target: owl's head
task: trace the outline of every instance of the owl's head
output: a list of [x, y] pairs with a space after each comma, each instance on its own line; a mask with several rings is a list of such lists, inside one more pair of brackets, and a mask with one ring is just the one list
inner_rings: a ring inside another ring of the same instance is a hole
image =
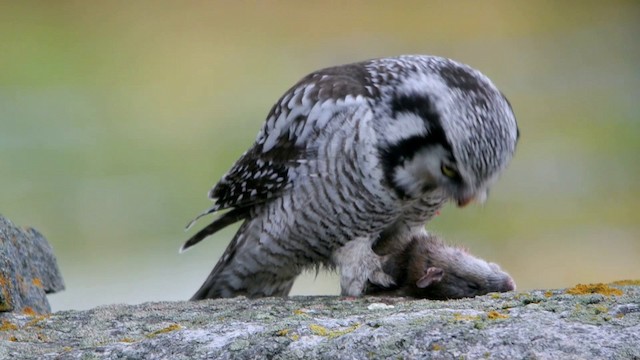
[[448, 59], [423, 56], [407, 56], [394, 59], [397, 72], [399, 65], [402, 69], [392, 86], [387, 86], [381, 95], [388, 106], [389, 121], [380, 128], [381, 140], [380, 154], [387, 181], [401, 198], [417, 198], [434, 191], [441, 191], [444, 196], [463, 206], [473, 200], [484, 201], [488, 190], [510, 161], [514, 153], [519, 134], [514, 114], [508, 101], [486, 76], [467, 66]]

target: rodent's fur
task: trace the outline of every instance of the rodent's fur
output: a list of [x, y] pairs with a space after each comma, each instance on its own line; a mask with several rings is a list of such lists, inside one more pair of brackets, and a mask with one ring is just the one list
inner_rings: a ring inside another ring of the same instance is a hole
[[496, 264], [487, 262], [470, 254], [466, 249], [445, 244], [441, 239], [434, 235], [424, 232], [415, 235], [402, 247], [387, 255], [381, 256], [382, 266], [385, 273], [391, 276], [395, 284], [382, 286], [369, 281], [365, 289], [365, 295], [389, 295], [442, 300], [472, 297], [492, 292], [503, 292], [515, 290], [516, 286], [514, 280]]

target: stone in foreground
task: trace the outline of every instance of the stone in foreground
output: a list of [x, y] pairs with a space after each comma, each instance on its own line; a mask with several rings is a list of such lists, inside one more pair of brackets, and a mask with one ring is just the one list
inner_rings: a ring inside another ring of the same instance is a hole
[[51, 247], [45, 238], [36, 230], [32, 228], [23, 229], [16, 226], [11, 222], [0, 215], [0, 317], [7, 312], [46, 314], [50, 312], [50, 307], [45, 294], [53, 293], [64, 289], [64, 283]]

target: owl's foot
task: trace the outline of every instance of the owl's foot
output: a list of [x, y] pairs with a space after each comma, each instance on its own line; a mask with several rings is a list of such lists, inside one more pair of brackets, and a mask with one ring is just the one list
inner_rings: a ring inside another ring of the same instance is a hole
[[374, 252], [371, 247], [372, 243], [368, 238], [358, 238], [348, 242], [342, 247], [333, 253], [333, 259], [334, 263], [340, 270], [341, 296], [361, 296], [364, 292], [368, 281], [379, 286], [388, 287], [394, 284], [393, 278], [384, 272], [382, 268], [382, 258]]

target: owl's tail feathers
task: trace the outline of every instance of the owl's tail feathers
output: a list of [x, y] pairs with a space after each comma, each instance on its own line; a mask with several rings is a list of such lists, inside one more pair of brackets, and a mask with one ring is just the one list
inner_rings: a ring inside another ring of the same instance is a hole
[[292, 271], [291, 267], [279, 268], [276, 259], [265, 252], [264, 248], [258, 245], [258, 231], [254, 232], [258, 227], [250, 221], [245, 221], [241, 226], [213, 269], [204, 282], [190, 300], [197, 300], [219, 298], [229, 298], [243, 295], [250, 298], [268, 297], [273, 296], [286, 297], [289, 293], [298, 274], [298, 270]]
[[186, 241], [179, 250], [180, 254], [207, 237], [227, 226], [244, 219], [248, 216], [248, 208], [236, 208], [227, 212], [199, 231]]
[[232, 297], [236, 295], [242, 295], [240, 294], [235, 294], [220, 281], [219, 275], [218, 266], [216, 266], [201, 286], [196, 292], [190, 299], [190, 301], [218, 298], [228, 297]]
[[[244, 283], [242, 279], [235, 279], [222, 275], [221, 271], [217, 271], [217, 265], [199, 289], [189, 300], [192, 301], [220, 298], [229, 298], [242, 295], [250, 298], [269, 297], [286, 297], [289, 293], [296, 278], [282, 279], [275, 279], [257, 284], [249, 280], [249, 283]], [[231, 283], [242, 284], [240, 289], [236, 289]]]
[[[228, 270], [233, 268], [233, 262], [239, 249], [247, 239], [245, 232], [249, 226], [249, 222], [244, 222], [234, 236], [215, 266], [199, 289], [190, 299], [192, 301], [213, 298], [226, 298], [243, 295], [230, 284], [235, 279], [236, 283], [239, 279], [234, 272]], [[206, 236], [198, 237], [199, 233], [204, 231], [211, 227], [217, 222], [224, 220], [221, 218], [208, 226], [186, 242], [184, 246], [190, 246], [196, 243]], [[229, 212], [222, 216], [230, 214]]]

